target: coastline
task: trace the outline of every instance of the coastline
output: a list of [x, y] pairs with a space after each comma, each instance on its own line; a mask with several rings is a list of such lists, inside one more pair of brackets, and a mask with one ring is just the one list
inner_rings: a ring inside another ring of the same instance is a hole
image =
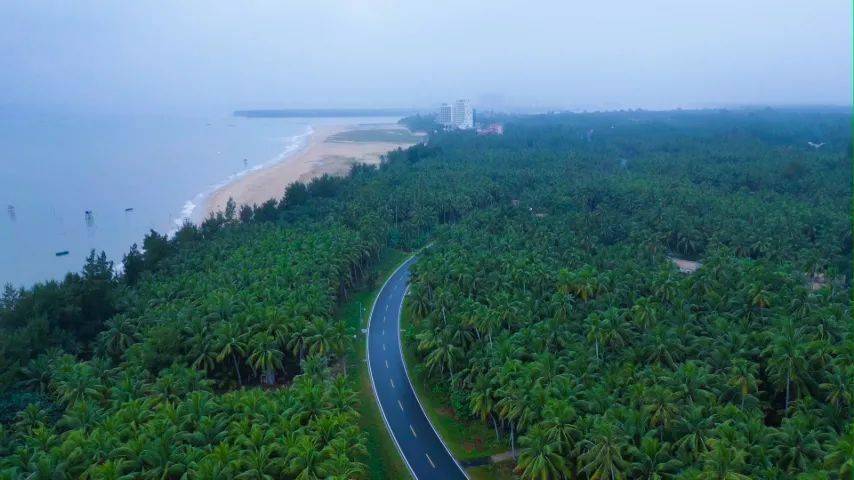
[[[248, 173], [214, 190], [204, 201], [202, 207], [202, 220], [219, 211], [223, 211], [227, 202], [232, 197], [238, 206], [260, 204], [272, 198], [277, 200], [282, 197], [287, 186], [295, 181], [307, 182], [314, 178], [327, 174], [332, 175], [342, 175], [347, 173], [351, 165], [357, 163], [378, 164], [382, 155], [397, 148], [406, 148], [417, 142], [413, 141], [393, 141], [386, 138], [371, 139], [369, 133], [373, 132], [408, 130], [398, 124], [374, 124], [364, 125], [344, 124], [312, 125], [312, 130], [304, 147], [271, 165]], [[352, 132], [367, 133], [363, 137], [352, 140], [337, 140], [336, 136], [352, 134]]]

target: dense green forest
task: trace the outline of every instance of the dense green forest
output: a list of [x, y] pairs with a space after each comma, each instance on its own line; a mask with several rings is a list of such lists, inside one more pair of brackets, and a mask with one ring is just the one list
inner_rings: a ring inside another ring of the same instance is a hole
[[[354, 289], [374, 279], [373, 267], [384, 248], [413, 249], [433, 241], [415, 267], [408, 307], [415, 321], [407, 340], [417, 343], [424, 370], [450, 393], [456, 412], [487, 424], [517, 453], [521, 478], [802, 478], [849, 478], [854, 467], [852, 334], [850, 321], [851, 235], [851, 137], [848, 113], [758, 110], [754, 111], [632, 112], [504, 117], [505, 135], [480, 137], [471, 132], [432, 132], [428, 144], [390, 153], [379, 167], [355, 166], [346, 178], [327, 177], [283, 188], [283, 198], [252, 207], [231, 208], [197, 226], [187, 225], [171, 238], [153, 232], [126, 254], [119, 274], [105, 256], [93, 254], [80, 272], [21, 291], [6, 287], [0, 303], [0, 478], [188, 478], [364, 478], [365, 434], [359, 430], [353, 374], [345, 359], [360, 337], [355, 329], [336, 319], [335, 311]], [[669, 259], [676, 257], [703, 263], [692, 275], [679, 272]], [[415, 117], [410, 125], [431, 130], [429, 119]]]

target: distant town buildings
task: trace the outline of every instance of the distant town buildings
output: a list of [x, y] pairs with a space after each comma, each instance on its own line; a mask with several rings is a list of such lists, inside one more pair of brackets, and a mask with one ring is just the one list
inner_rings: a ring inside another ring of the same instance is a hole
[[478, 127], [477, 132], [478, 135], [503, 135], [504, 132], [503, 125], [498, 123], [493, 123], [486, 126]]
[[453, 127], [453, 110], [452, 106], [444, 102], [439, 108], [438, 123], [439, 123], [447, 128]]
[[465, 99], [460, 99], [455, 101], [452, 105], [443, 102], [439, 109], [438, 122], [447, 129], [472, 129], [474, 126], [474, 111], [469, 100]]
[[474, 113], [470, 101], [465, 99], [460, 99], [455, 102], [453, 110], [453, 122], [457, 128], [464, 129], [471, 129], [474, 125]]

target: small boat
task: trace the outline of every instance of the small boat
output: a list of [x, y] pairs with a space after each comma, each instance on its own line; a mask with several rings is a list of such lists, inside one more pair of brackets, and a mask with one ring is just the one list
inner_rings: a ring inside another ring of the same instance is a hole
[[55, 256], [59, 257], [61, 256], [65, 256], [69, 254], [69, 251], [67, 250], [63, 250], [65, 251], [60, 251], [55, 253]]
[[133, 207], [129, 207], [124, 209], [125, 212], [131, 212], [135, 209]]

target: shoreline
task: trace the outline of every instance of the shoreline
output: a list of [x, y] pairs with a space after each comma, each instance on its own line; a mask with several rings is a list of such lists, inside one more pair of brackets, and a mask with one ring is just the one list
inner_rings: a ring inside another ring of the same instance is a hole
[[[370, 139], [370, 132], [395, 131], [401, 130], [411, 134], [407, 128], [397, 124], [358, 124], [343, 124], [310, 125], [311, 132], [304, 146], [290, 153], [285, 153], [284, 158], [272, 164], [247, 173], [213, 190], [199, 206], [201, 214], [195, 223], [203, 221], [211, 215], [223, 210], [229, 198], [233, 198], [239, 208], [243, 205], [261, 204], [270, 199], [281, 199], [287, 186], [297, 181], [306, 182], [325, 174], [334, 175], [345, 175], [354, 163], [378, 164], [382, 155], [397, 148], [407, 148], [417, 141], [392, 141], [386, 138]], [[365, 131], [367, 138], [352, 140], [336, 140], [333, 136]]]

